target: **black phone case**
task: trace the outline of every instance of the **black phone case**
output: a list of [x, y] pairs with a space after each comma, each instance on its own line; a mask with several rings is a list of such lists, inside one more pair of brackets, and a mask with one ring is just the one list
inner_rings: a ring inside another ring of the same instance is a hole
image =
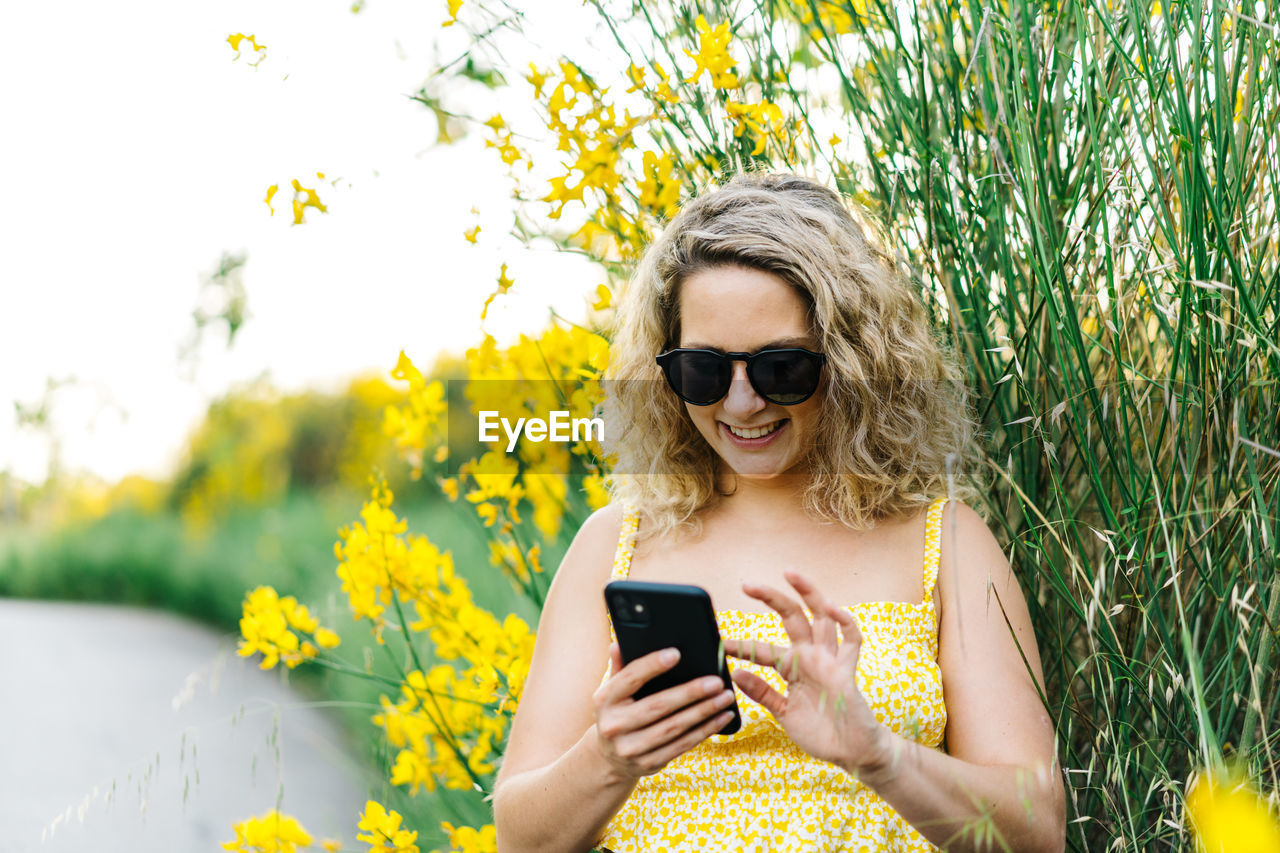
[[[640, 698], [706, 675], [719, 675], [728, 689], [733, 687], [709, 595], [699, 586], [625, 580], [618, 580], [605, 585], [605, 596], [624, 664], [657, 650], [675, 646], [680, 652], [680, 660], [676, 665], [641, 686], [634, 696]], [[719, 733], [726, 735], [736, 733], [742, 725], [736, 701], [729, 708], [734, 716]], [[643, 610], [640, 616], [624, 607], [623, 598], [628, 602], [642, 604]]]

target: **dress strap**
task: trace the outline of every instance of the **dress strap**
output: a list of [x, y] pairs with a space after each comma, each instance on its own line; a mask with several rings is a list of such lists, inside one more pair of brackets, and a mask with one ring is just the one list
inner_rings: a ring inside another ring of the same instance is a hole
[[941, 496], [930, 505], [926, 520], [925, 553], [923, 575], [923, 603], [931, 603], [939, 568], [941, 544], [941, 522], [944, 509], [948, 499]]
[[638, 510], [630, 504], [623, 504], [623, 519], [613, 565], [611, 580], [624, 579], [628, 577], [632, 553], [634, 549], [639, 520]]

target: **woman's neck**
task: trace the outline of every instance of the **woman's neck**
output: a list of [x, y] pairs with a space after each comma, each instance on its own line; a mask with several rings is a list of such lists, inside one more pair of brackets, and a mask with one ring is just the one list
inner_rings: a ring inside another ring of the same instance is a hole
[[808, 481], [807, 475], [790, 473], [768, 478], [745, 478], [730, 472], [723, 472], [719, 478], [719, 488], [723, 496], [720, 502], [720, 511], [742, 519], [750, 519], [768, 526], [779, 523], [787, 523], [806, 517], [803, 505], [803, 491]]

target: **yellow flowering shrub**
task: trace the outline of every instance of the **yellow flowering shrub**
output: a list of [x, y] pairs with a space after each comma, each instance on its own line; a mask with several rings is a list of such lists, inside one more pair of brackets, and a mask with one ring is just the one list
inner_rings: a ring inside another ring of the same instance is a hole
[[449, 853], [497, 853], [496, 834], [496, 827], [492, 825], [487, 825], [478, 829], [470, 827], [455, 827], [449, 822], [443, 822], [442, 827], [448, 835], [450, 847]]
[[775, 104], [764, 102], [752, 104], [729, 101], [726, 105], [726, 110], [735, 123], [734, 136], [741, 138], [745, 136], [755, 143], [751, 153], [756, 156], [764, 152], [767, 142], [774, 137], [782, 138], [786, 125], [781, 109]]
[[357, 835], [357, 839], [370, 844], [369, 853], [420, 853], [416, 844], [417, 832], [401, 829], [402, 816], [394, 810], [388, 810], [374, 800], [368, 800], [358, 825], [362, 833]]
[[252, 817], [242, 822], [234, 824], [235, 839], [222, 844], [223, 849], [239, 853], [295, 853], [300, 847], [305, 848], [312, 844], [311, 836], [296, 819], [273, 809], [259, 817]]
[[447, 409], [443, 383], [438, 380], [428, 382], [421, 372], [401, 350], [396, 367], [392, 371], [392, 378], [409, 383], [408, 400], [404, 405], [386, 405], [383, 432], [393, 439], [396, 447], [409, 461], [415, 480], [422, 474], [424, 456], [429, 451], [433, 452], [443, 446], [446, 424], [445, 417]]
[[[334, 631], [320, 626], [305, 605], [300, 605], [293, 596], [280, 597], [271, 586], [260, 586], [246, 596], [240, 626], [242, 638], [237, 653], [245, 658], [257, 653], [264, 655], [259, 668], [268, 669], [283, 661], [290, 670], [302, 662], [316, 657], [320, 649], [335, 649], [340, 643], [340, 639]], [[311, 635], [311, 639], [301, 639], [299, 635]]]
[[337, 570], [343, 592], [347, 595], [354, 618], [370, 620], [378, 643], [383, 643], [382, 633], [386, 624], [385, 609], [396, 601], [414, 603], [441, 590], [466, 585], [454, 576], [452, 558], [448, 552], [442, 552], [423, 535], [406, 535], [407, 522], [396, 517], [391, 508], [393, 494], [383, 481], [374, 484], [371, 498], [363, 504], [360, 521], [340, 530], [340, 540], [335, 545], [335, 555], [339, 562]]
[[703, 72], [707, 72], [714, 87], [722, 89], [731, 89], [739, 87], [739, 81], [733, 70], [736, 63], [729, 51], [731, 37], [729, 20], [724, 21], [712, 28], [701, 13], [697, 18], [695, 24], [698, 34], [698, 51], [685, 50], [685, 54], [695, 62], [695, 72], [684, 82], [697, 83]]

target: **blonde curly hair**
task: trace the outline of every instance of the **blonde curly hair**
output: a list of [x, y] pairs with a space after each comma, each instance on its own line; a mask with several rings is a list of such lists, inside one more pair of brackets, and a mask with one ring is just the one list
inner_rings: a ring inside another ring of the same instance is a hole
[[[632, 504], [642, 515], [641, 536], [660, 536], [679, 529], [701, 530], [699, 512], [726, 497], [716, 488], [717, 456], [693, 424], [682, 401], [667, 387], [654, 356], [680, 339], [679, 291], [681, 282], [705, 269], [737, 265], [775, 274], [797, 290], [807, 306], [809, 326], [828, 362], [814, 441], [804, 457], [810, 475], [802, 493], [805, 510], [813, 517], [865, 530], [881, 519], [918, 509], [948, 491], [949, 472], [968, 460], [976, 429], [961, 371], [943, 341], [932, 333], [925, 310], [904, 269], [873, 241], [839, 194], [807, 178], [788, 174], [744, 173], [688, 201], [643, 254], [633, 276], [620, 297], [601, 412], [612, 433], [602, 448], [615, 459], [608, 485], [612, 499]], [[970, 486], [956, 483], [949, 493], [962, 501], [975, 494]]]

